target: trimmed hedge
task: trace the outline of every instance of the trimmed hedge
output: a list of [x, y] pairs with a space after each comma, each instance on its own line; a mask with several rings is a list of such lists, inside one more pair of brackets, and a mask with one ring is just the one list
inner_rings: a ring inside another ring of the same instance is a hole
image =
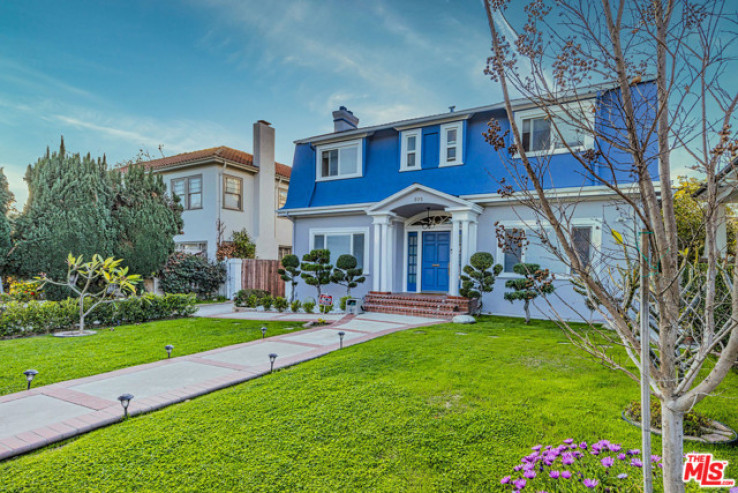
[[[79, 317], [79, 308], [77, 299], [70, 298], [60, 301], [29, 301], [28, 303], [10, 302], [0, 306], [0, 337], [19, 336], [48, 333], [59, 330], [69, 330], [77, 328]], [[100, 305], [86, 318], [103, 326], [117, 325], [125, 323], [136, 323], [171, 318], [186, 317], [196, 313], [196, 298], [194, 294], [166, 294], [162, 296], [151, 294], [145, 294], [138, 297], [133, 297]]]

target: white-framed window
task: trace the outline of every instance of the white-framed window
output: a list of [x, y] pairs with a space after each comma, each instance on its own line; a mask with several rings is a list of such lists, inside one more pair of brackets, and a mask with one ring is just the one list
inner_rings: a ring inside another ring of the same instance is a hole
[[523, 150], [531, 157], [564, 153], [568, 153], [570, 149], [576, 152], [592, 147], [593, 143], [594, 114], [592, 110], [592, 104], [587, 102], [569, 104], [565, 107], [553, 108], [547, 112], [537, 108], [516, 113], [515, 118], [521, 137]]
[[202, 209], [202, 175], [190, 176], [171, 180], [171, 189], [172, 193], [180, 197], [182, 205], [185, 210]]
[[[567, 277], [571, 275], [571, 271], [568, 266], [569, 262], [561, 260], [551, 250], [552, 246], [557, 249], [561, 255], [565, 255], [564, 251], [558, 248], [558, 243], [553, 230], [548, 231], [547, 240], [548, 245], [543, 245], [537, 229], [535, 233], [526, 223], [521, 222], [504, 223], [508, 236], [503, 247], [498, 246], [496, 260], [503, 265], [502, 277], [513, 277], [518, 275], [513, 272], [513, 267], [516, 263], [523, 262], [537, 263], [559, 277]], [[587, 266], [592, 262], [601, 246], [602, 236], [602, 220], [597, 218], [577, 218], [571, 220], [571, 230], [573, 246]], [[525, 230], [525, 241], [518, 244], [521, 229]], [[518, 232], [512, 233], [513, 228], [517, 228]]]
[[242, 210], [242, 191], [243, 187], [241, 178], [229, 175], [223, 175], [223, 187], [224, 185], [223, 194], [223, 208], [233, 210]]
[[440, 159], [439, 166], [446, 166], [459, 165], [463, 164], [464, 122], [454, 122], [445, 124], [440, 126]]
[[401, 162], [400, 171], [408, 171], [421, 169], [421, 147], [422, 131], [419, 129], [414, 129], [401, 132]]
[[177, 242], [176, 247], [177, 251], [189, 254], [207, 254], [207, 241], [194, 242], [190, 241], [191, 242]]
[[288, 192], [288, 189], [280, 187], [278, 189], [277, 204], [277, 208], [280, 209], [286, 204]]
[[352, 178], [362, 176], [362, 164], [363, 162], [362, 139], [357, 140], [317, 146], [316, 151], [316, 168], [317, 166], [316, 175], [318, 181]]
[[347, 254], [353, 255], [357, 260], [357, 268], [363, 268], [368, 257], [369, 232], [368, 228], [331, 228], [327, 229], [322, 229], [310, 230], [310, 249], [328, 249], [330, 252], [330, 262], [335, 266], [336, 261], [340, 255]]

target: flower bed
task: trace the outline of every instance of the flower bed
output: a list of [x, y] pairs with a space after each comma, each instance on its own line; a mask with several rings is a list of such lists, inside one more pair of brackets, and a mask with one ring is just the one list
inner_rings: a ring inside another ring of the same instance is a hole
[[[575, 443], [573, 439], [566, 439], [562, 444], [554, 446], [535, 445], [532, 449], [532, 453], [522, 458], [521, 463], [514, 467], [514, 473], [501, 479], [500, 483], [506, 489], [514, 491], [557, 492], [568, 492], [592, 490], [597, 491], [608, 491], [612, 493], [634, 491], [641, 481], [643, 464], [640, 449], [625, 450], [621, 445], [602, 440], [591, 445], [585, 442]], [[659, 480], [661, 465], [659, 456], [653, 455], [648, 459], [654, 464], [654, 483]]]
[[[49, 301], [9, 302], [0, 307], [0, 337], [14, 337], [48, 333], [60, 330], [74, 329], [79, 320], [79, 308], [77, 299], [70, 298], [62, 301]], [[196, 297], [191, 294], [166, 294], [161, 296], [152, 294], [145, 294], [138, 297], [133, 297], [100, 305], [88, 316], [88, 320], [95, 322], [99, 325], [106, 326], [190, 316], [196, 311]]]
[[[738, 439], [738, 435], [735, 431], [723, 424], [707, 417], [702, 414], [695, 411], [685, 412], [684, 421], [684, 439], [687, 440], [708, 443], [733, 443]], [[641, 426], [641, 406], [639, 402], [633, 400], [622, 414], [623, 419], [630, 424], [639, 427]], [[660, 424], [662, 420], [660, 402], [656, 401], [651, 403], [651, 432], [657, 434], [661, 434]]]

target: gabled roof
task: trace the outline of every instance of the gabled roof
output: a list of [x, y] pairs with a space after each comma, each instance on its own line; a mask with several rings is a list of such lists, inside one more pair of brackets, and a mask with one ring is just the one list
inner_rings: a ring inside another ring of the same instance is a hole
[[[188, 152], [149, 161], [141, 163], [148, 169], [155, 170], [163, 170], [170, 167], [181, 166], [189, 164], [198, 164], [205, 163], [209, 161], [226, 161], [231, 163], [253, 168], [254, 171], [258, 171], [258, 167], [254, 164], [253, 155], [243, 151], [224, 146], [210, 148]], [[291, 167], [281, 163], [275, 162], [275, 175], [289, 179], [292, 171]], [[125, 167], [120, 169], [125, 171]]]

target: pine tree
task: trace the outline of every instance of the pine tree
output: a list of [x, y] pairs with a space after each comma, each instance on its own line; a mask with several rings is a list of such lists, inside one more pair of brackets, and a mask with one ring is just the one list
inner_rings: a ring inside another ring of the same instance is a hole
[[113, 253], [115, 257], [124, 259], [124, 265], [128, 266], [131, 272], [144, 276], [149, 276], [158, 271], [166, 264], [168, 258], [175, 250], [174, 236], [181, 232], [183, 225], [181, 214], [183, 208], [166, 194], [166, 188], [162, 177], [145, 170], [141, 164], [134, 164], [129, 166], [125, 175], [116, 170], [112, 172], [116, 192], [113, 203], [112, 216], [116, 226], [117, 237], [115, 241]]
[[11, 238], [11, 222], [8, 216], [9, 211], [14, 201], [14, 195], [9, 189], [7, 177], [5, 176], [3, 168], [0, 168], [0, 292], [4, 292], [2, 282], [7, 274], [8, 260], [12, 245]]
[[[25, 178], [29, 188], [29, 196], [23, 211], [17, 219], [13, 236], [15, 247], [10, 259], [16, 273], [24, 277], [33, 277], [42, 272], [52, 277], [62, 277], [68, 269], [65, 261], [69, 253], [90, 257], [94, 254], [108, 256], [112, 254], [116, 233], [112, 210], [114, 188], [104, 159], [94, 159], [89, 155], [67, 154], [62, 137], [59, 152], [51, 154], [47, 148], [46, 155], [28, 167]], [[52, 299], [66, 296], [66, 292], [50, 289], [46, 295]]]

